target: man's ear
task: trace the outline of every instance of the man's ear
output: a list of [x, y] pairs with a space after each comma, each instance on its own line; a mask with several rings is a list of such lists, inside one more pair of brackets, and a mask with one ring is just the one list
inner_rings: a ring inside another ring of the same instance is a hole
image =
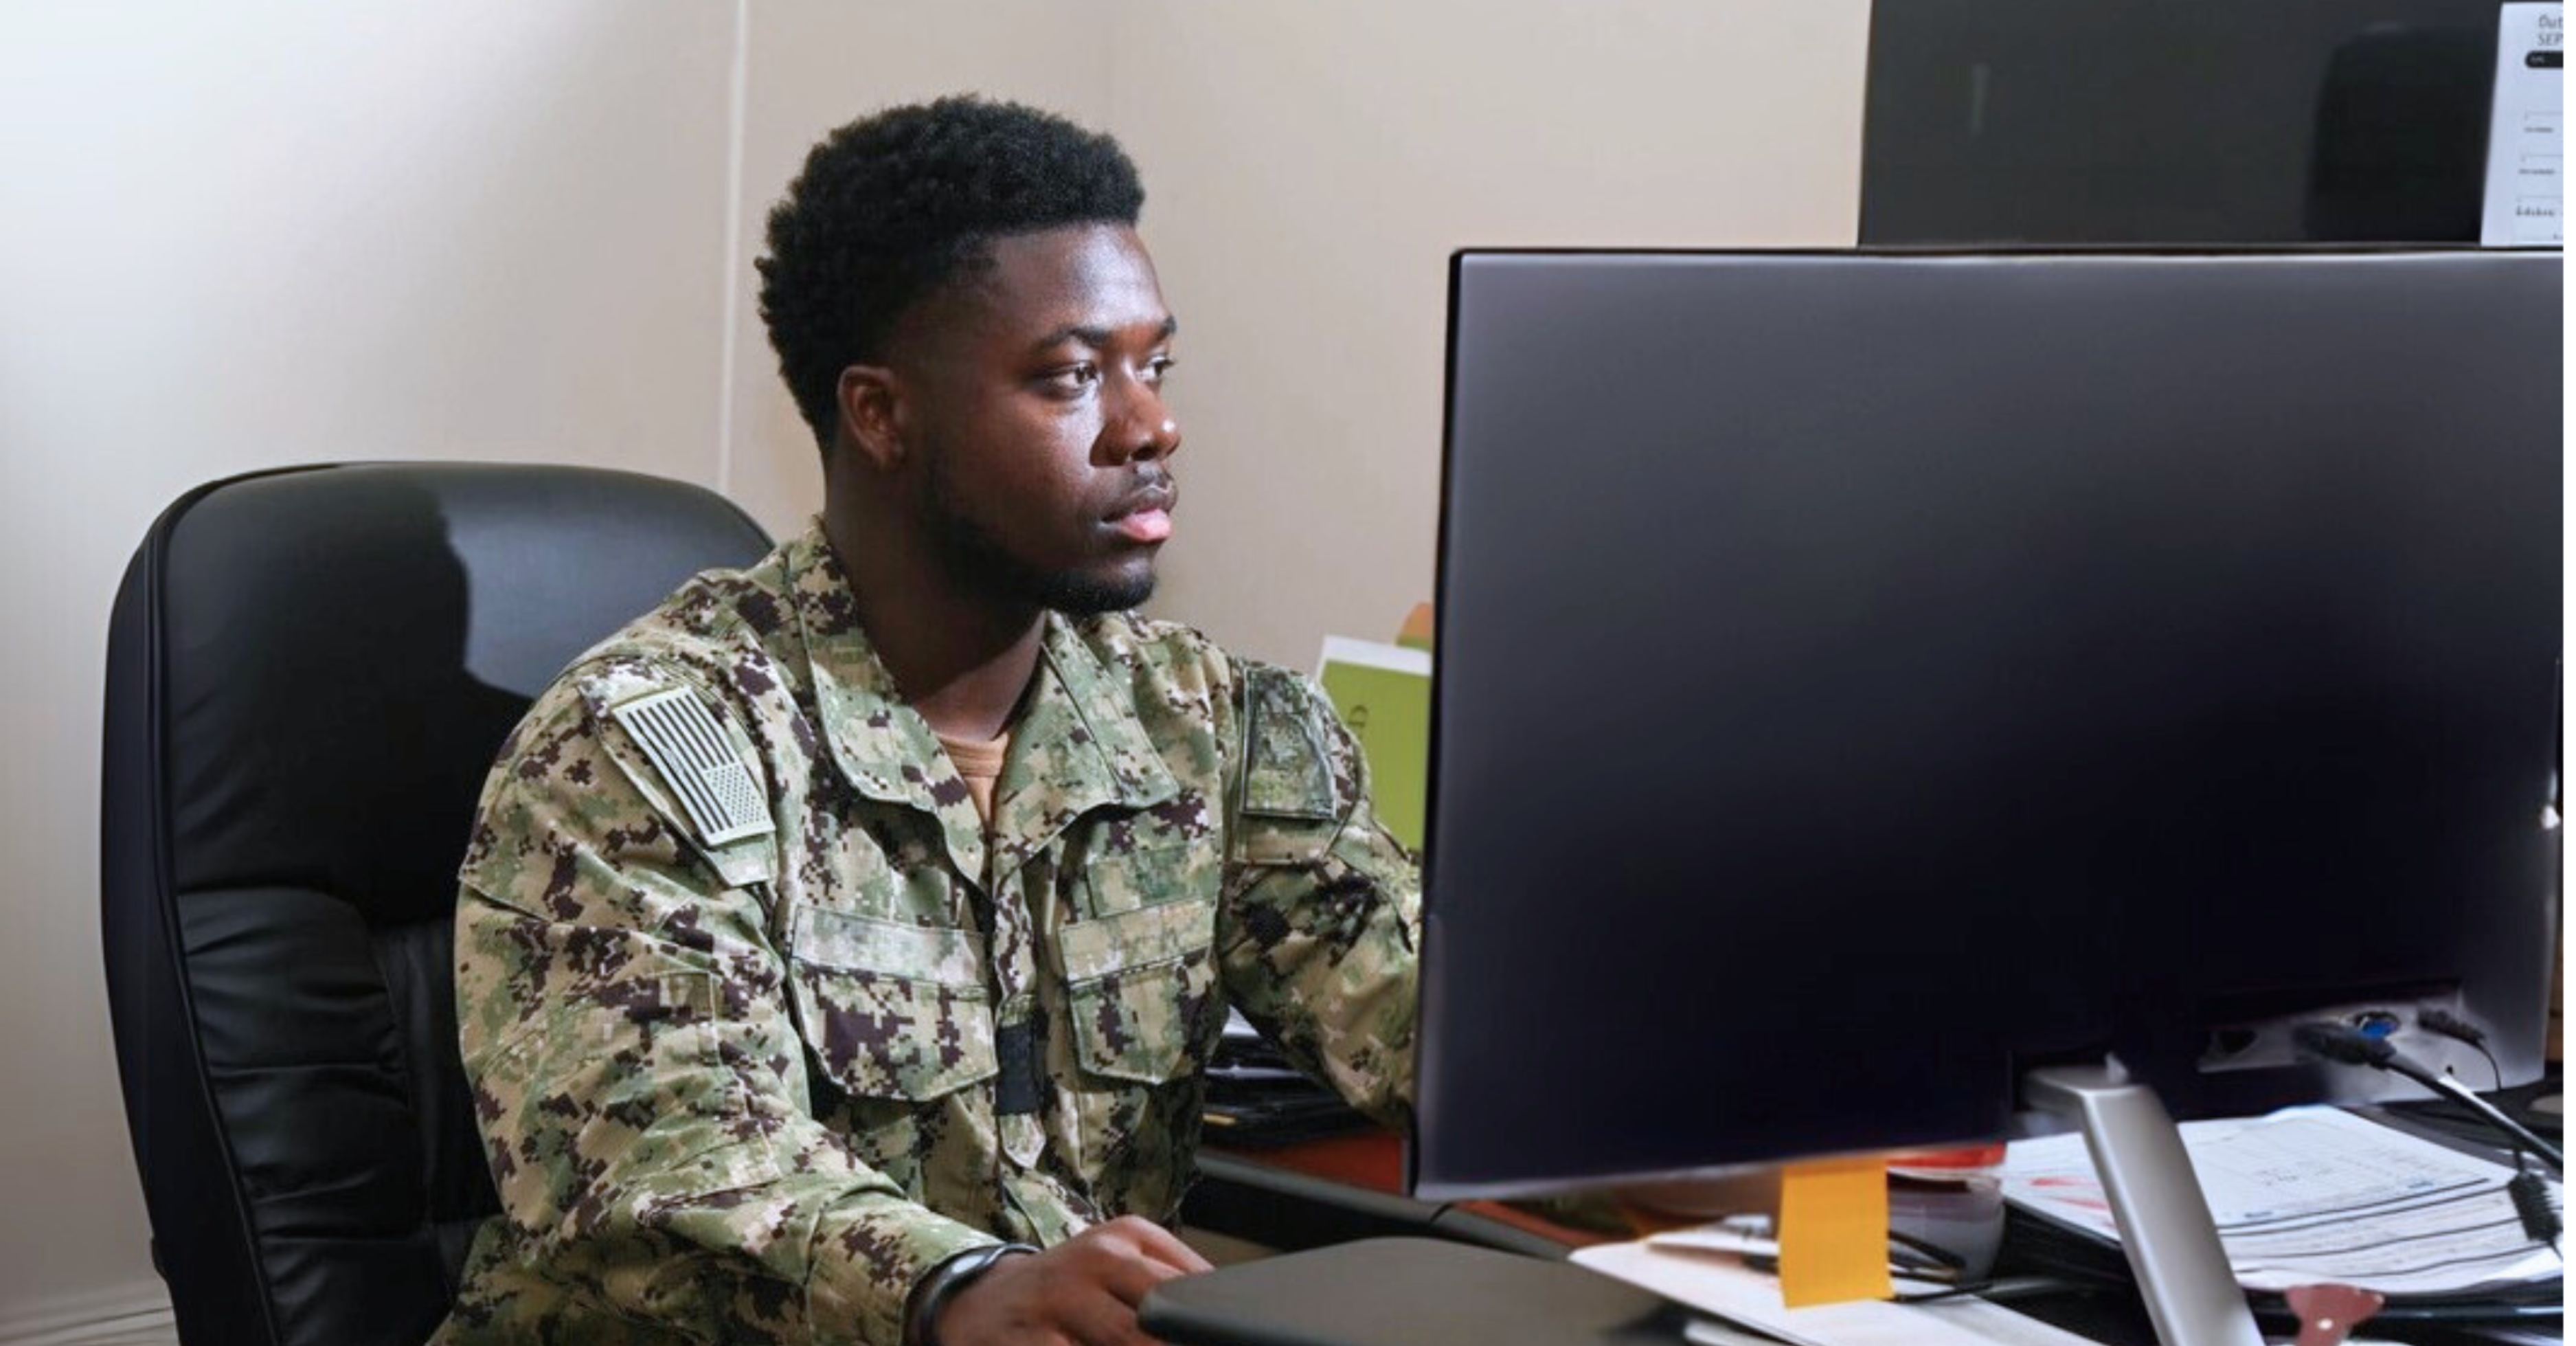
[[836, 388], [842, 435], [847, 447], [858, 454], [859, 460], [878, 472], [893, 471], [901, 466], [908, 455], [901, 430], [904, 417], [900, 387], [893, 371], [885, 367], [854, 365], [842, 370]]

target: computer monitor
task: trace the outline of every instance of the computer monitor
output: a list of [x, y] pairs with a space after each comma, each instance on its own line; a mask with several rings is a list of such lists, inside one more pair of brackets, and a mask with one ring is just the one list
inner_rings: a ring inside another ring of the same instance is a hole
[[1464, 252], [1454, 259], [1414, 1189], [1425, 1196], [1490, 1195], [2011, 1134], [2029, 1070], [2110, 1059], [2182, 1117], [2248, 1114], [2297, 1101], [2417, 1092], [2412, 1085], [2300, 1055], [2287, 1028], [2312, 1018], [2363, 1022], [2484, 1087], [2486, 1062], [2417, 1022], [2432, 1007], [2481, 1025], [2508, 1085], [2538, 1073], [2555, 920], [2562, 397], [2558, 254], [2308, 251], [2018, 254]]
[[2229, 243], [2475, 243], [2482, 235], [2489, 131], [2498, 70], [2499, 0], [2235, 0], [2222, 4], [2175, 4], [2161, 0], [1912, 0], [1870, 6], [1861, 154], [1859, 239], [1866, 245]]

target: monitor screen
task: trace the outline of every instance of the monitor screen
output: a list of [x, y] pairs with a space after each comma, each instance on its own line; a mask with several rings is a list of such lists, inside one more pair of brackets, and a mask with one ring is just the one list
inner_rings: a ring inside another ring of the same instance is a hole
[[2236, 0], [2216, 5], [2155, 0], [1908, 0], [1871, 7], [1859, 235], [1863, 244], [2475, 242], [2480, 238], [2488, 134], [2496, 71], [2500, 0]]
[[1454, 260], [1415, 1184], [1426, 1195], [1496, 1193], [2007, 1134], [2025, 1069], [2113, 1058], [2187, 1118], [2379, 1089], [2381, 1078], [2301, 1058], [2282, 1023], [2442, 1007], [2485, 1026], [2508, 1083], [2537, 1072], [2555, 906], [2561, 394], [2558, 254], [2275, 251], [2204, 254], [1462, 253]]

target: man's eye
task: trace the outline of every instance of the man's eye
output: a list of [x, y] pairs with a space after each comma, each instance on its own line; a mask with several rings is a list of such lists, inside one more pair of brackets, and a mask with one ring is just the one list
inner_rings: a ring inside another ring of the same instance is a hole
[[1047, 376], [1046, 381], [1051, 389], [1068, 394], [1083, 392], [1101, 377], [1097, 366], [1089, 364], [1079, 364], [1055, 371]]
[[1176, 365], [1176, 361], [1172, 357], [1158, 356], [1148, 362], [1144, 372], [1145, 380], [1158, 386]]

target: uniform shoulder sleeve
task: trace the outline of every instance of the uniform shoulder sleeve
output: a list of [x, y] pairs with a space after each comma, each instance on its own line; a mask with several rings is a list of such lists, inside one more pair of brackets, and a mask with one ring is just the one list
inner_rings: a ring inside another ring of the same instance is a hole
[[1245, 758], [1242, 810], [1249, 816], [1338, 821], [1361, 792], [1365, 763], [1344, 745], [1347, 736], [1317, 687], [1301, 675], [1270, 664], [1249, 661], [1241, 665], [1241, 709]]
[[1308, 864], [1352, 828], [1377, 836], [1401, 857], [1401, 848], [1382, 835], [1369, 804], [1369, 776], [1364, 754], [1320, 689], [1301, 673], [1260, 661], [1236, 659], [1228, 702], [1229, 816], [1233, 823], [1233, 859], [1240, 864]]
[[1315, 684], [1292, 671], [1249, 660], [1237, 662], [1233, 706], [1239, 784], [1230, 788], [1234, 813], [1220, 922], [1220, 968], [1232, 1004], [1303, 1068], [1375, 1118], [1399, 1123], [1409, 1106], [1420, 904], [1418, 868], [1411, 854], [1379, 825], [1369, 804], [1366, 763], [1356, 743]]
[[[455, 982], [460, 1054], [504, 1219], [486, 1226], [454, 1312], [476, 1341], [594, 1340], [897, 1341], [910, 1288], [939, 1262], [994, 1237], [919, 1205], [896, 1177], [868, 1165], [845, 1132], [817, 1117], [788, 962], [776, 936], [769, 894], [735, 878], [767, 874], [775, 832], [733, 836], [758, 820], [750, 803], [725, 800], [721, 767], [740, 765], [767, 796], [742, 704], [714, 694], [693, 663], [587, 659], [543, 694], [505, 749], [484, 794], [457, 901]], [[703, 711], [648, 725], [634, 707], [673, 694], [704, 698]]]
[[[559, 799], [591, 801], [572, 818], [553, 817], [555, 826], [571, 822], [603, 831], [642, 826], [665, 830], [730, 888], [767, 883], [775, 877], [776, 828], [768, 770], [741, 708], [710, 689], [711, 681], [677, 660], [611, 655], [587, 658], [564, 674], [542, 694], [501, 750], [479, 811], [488, 822], [514, 816], [498, 806], [510, 795], [542, 787]], [[470, 850], [462, 877], [475, 883], [487, 848]]]

